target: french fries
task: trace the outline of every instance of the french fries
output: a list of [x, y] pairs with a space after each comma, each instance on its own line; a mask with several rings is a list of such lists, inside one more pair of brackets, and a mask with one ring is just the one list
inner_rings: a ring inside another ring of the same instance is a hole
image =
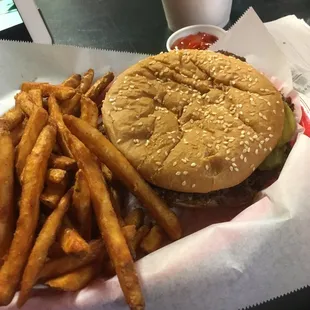
[[87, 181], [82, 171], [80, 169], [76, 174], [73, 196], [72, 205], [72, 209], [75, 218], [78, 224], [78, 230], [83, 238], [86, 240], [89, 240], [91, 236], [92, 218], [90, 193]]
[[96, 275], [100, 274], [102, 267], [101, 261], [97, 262], [94, 262], [91, 264], [80, 268], [67, 274], [60, 276], [57, 278], [49, 280], [45, 284], [53, 288], [62, 289], [60, 290], [74, 292], [80, 290], [89, 284], [89, 282], [93, 280], [96, 276]]
[[80, 235], [75, 229], [70, 221], [67, 216], [65, 216], [58, 235], [58, 239], [61, 246], [63, 250], [66, 254], [84, 254], [88, 252], [89, 252], [89, 245]]
[[116, 215], [113, 208], [106, 185], [99, 166], [88, 149], [76, 138], [69, 133], [66, 137], [67, 142], [73, 155], [77, 162], [79, 167], [83, 172], [88, 182], [93, 205], [97, 220], [98, 226], [110, 257], [114, 265], [119, 281], [127, 302], [132, 309], [142, 309], [144, 306], [144, 301], [136, 271], [135, 270], [134, 263], [122, 232]]
[[65, 155], [72, 158], [72, 155], [66, 143], [65, 139], [65, 135], [68, 130], [65, 125], [63, 121], [62, 115], [57, 101], [55, 97], [53, 95], [49, 97], [48, 102], [48, 107], [49, 113], [51, 118], [54, 119], [57, 125], [58, 133], [57, 140], [59, 143], [64, 154]]
[[89, 244], [89, 251], [83, 255], [68, 255], [55, 259], [49, 260], [44, 266], [40, 273], [39, 278], [41, 281], [45, 281], [48, 279], [55, 278], [63, 274], [65, 274], [84, 266], [85, 266], [100, 258], [101, 257], [105, 257], [106, 253], [102, 240], [92, 240]]
[[26, 266], [23, 275], [21, 283], [21, 287], [17, 303], [18, 307], [21, 307], [26, 302], [28, 298], [33, 285], [35, 285], [39, 274], [45, 262], [46, 256], [47, 258], [49, 248], [55, 240], [57, 231], [61, 225], [62, 219], [68, 209], [72, 195], [72, 189], [70, 189], [64, 196], [59, 203], [57, 207], [47, 219], [42, 228], [36, 240], [33, 248], [30, 255]]
[[154, 225], [149, 232], [143, 239], [141, 242], [140, 246], [146, 253], [150, 253], [155, 251], [161, 247], [165, 237], [163, 231], [160, 226], [156, 225]]
[[56, 207], [60, 200], [63, 196], [67, 189], [68, 185], [68, 178], [67, 174], [66, 174], [63, 179], [60, 183], [55, 183], [49, 182], [42, 193], [41, 192], [40, 200], [42, 203], [52, 209]]
[[98, 108], [95, 102], [94, 102], [89, 98], [83, 95], [81, 98], [80, 105], [81, 103], [81, 114], [80, 118], [91, 125], [92, 126], [96, 128], [98, 123], [98, 117], [99, 113]]
[[30, 97], [30, 98], [34, 104], [35, 104], [39, 107], [43, 107], [42, 93], [41, 89], [31, 89], [31, 91], [30, 89], [28, 93]]
[[93, 81], [94, 75], [94, 71], [93, 69], [89, 69], [87, 72], [86, 71], [82, 77], [81, 82], [79, 87], [79, 91], [83, 94], [85, 94], [89, 89], [90, 88]]
[[59, 100], [66, 100], [72, 98], [76, 92], [73, 88], [61, 85], [53, 85], [48, 83], [32, 82], [26, 82], [21, 84], [21, 91], [28, 92], [33, 89], [40, 89], [42, 92], [42, 96], [44, 97], [48, 97], [52, 95]]
[[47, 171], [46, 182], [48, 184], [58, 184], [62, 182], [67, 176], [67, 171], [60, 169], [50, 169]]
[[[24, 130], [28, 120], [25, 118], [24, 120], [13, 129], [12, 129], [10, 133], [11, 135], [12, 141], [14, 146], [17, 146], [21, 139], [24, 132]], [[0, 123], [1, 125], [1, 121]]]
[[16, 105], [21, 108], [24, 113], [30, 117], [33, 113], [33, 112], [39, 108], [39, 107], [32, 102], [28, 93], [21, 91], [23, 92], [21, 92], [15, 96]]
[[49, 167], [57, 169], [60, 169], [68, 171], [77, 170], [77, 164], [75, 160], [69, 157], [52, 154], [51, 155], [49, 159]]
[[132, 241], [132, 247], [134, 251], [138, 251], [137, 250], [145, 236], [149, 233], [150, 229], [151, 228], [147, 225], [142, 225], [137, 231]]
[[89, 89], [86, 93], [85, 96], [89, 98], [93, 101], [97, 101], [96, 100], [102, 91], [111, 83], [114, 78], [114, 74], [111, 72], [109, 72], [107, 73], [96, 81]]
[[11, 243], [13, 237], [15, 226], [14, 186], [14, 147], [12, 139], [9, 132], [5, 129], [0, 127], [0, 143], [1, 147], [0, 156], [0, 200], [0, 260], [6, 255]]
[[172, 240], [176, 240], [180, 238], [182, 233], [180, 224], [178, 219], [176, 216], [143, 179], [124, 156], [116, 148], [112, 143], [108, 140], [96, 129], [89, 125], [85, 122], [73, 116], [64, 115], [64, 122], [72, 133], [76, 136], [114, 173], [118, 179], [122, 180], [127, 187], [142, 203], [149, 211], [158, 224], [162, 226]]
[[9, 251], [7, 258], [0, 271], [0, 305], [6, 305], [10, 303], [18, 286], [22, 273], [24, 267], [26, 263], [31, 249], [38, 220], [39, 210], [39, 197], [44, 185], [48, 159], [54, 145], [56, 136], [56, 126], [52, 123], [50, 123], [43, 128], [32, 151], [28, 157], [24, 169], [22, 190], [19, 209], [19, 216], [16, 229]]
[[16, 106], [15, 107], [6, 112], [1, 118], [0, 116], [0, 124], [5, 124], [5, 125], [9, 131], [10, 129], [10, 131], [17, 127], [23, 120], [24, 119], [24, 115], [20, 107]]
[[80, 85], [81, 81], [81, 75], [79, 74], [72, 74], [71, 76], [61, 83], [61, 85], [73, 88], [76, 88]]
[[23, 170], [28, 156], [31, 152], [41, 131], [46, 124], [48, 119], [48, 114], [43, 108], [39, 108], [33, 112], [30, 117], [27, 123], [22, 137], [20, 142], [17, 147], [16, 154], [16, 165], [17, 175], [20, 177]]
[[132, 210], [127, 214], [127, 215], [124, 220], [127, 226], [128, 225], [134, 225], [137, 229], [141, 227], [143, 225], [144, 221], [144, 212], [141, 208], [137, 208]]
[[[10, 303], [16, 291], [20, 288], [20, 293], [17, 299], [17, 306], [21, 307], [29, 298], [32, 287], [37, 283], [45, 283], [51, 287], [68, 291], [76, 291], [86, 286], [91, 280], [100, 275], [109, 276], [117, 275], [126, 300], [131, 309], [144, 309], [144, 301], [135, 267], [134, 261], [166, 244], [166, 235], [161, 228], [162, 226], [173, 241], [181, 236], [181, 229], [177, 218], [153, 191], [123, 156], [96, 128], [103, 127], [98, 104], [107, 87], [115, 76], [110, 71], [93, 84], [94, 70], [90, 69], [82, 75], [73, 74], [59, 85], [46, 83], [26, 82], [22, 84], [21, 90], [15, 97], [15, 107], [0, 118], [0, 162], [0, 230], [0, 307]], [[126, 187], [139, 199], [148, 212], [141, 208], [128, 211]], [[157, 221], [152, 226], [144, 224], [149, 222], [149, 214]], [[68, 114], [79, 115], [79, 119]]]
[[81, 93], [79, 92], [77, 92], [73, 97], [62, 102], [60, 106], [62, 114], [74, 114], [77, 109], [78, 111], [80, 107]]

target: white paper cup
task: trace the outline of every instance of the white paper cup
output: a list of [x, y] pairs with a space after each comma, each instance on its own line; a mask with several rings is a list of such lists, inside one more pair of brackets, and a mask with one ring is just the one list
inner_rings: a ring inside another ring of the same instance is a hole
[[223, 27], [229, 22], [232, 4], [232, 0], [162, 0], [163, 5], [169, 29], [170, 28], [173, 32], [183, 27], [196, 24], [208, 24]]

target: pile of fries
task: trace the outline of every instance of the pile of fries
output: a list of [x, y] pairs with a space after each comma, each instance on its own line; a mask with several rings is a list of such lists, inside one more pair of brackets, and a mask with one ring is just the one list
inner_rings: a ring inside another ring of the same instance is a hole
[[[127, 160], [98, 129], [100, 114], [100, 102], [108, 86], [114, 79], [113, 73], [109, 72], [93, 83], [94, 70], [90, 69], [82, 75], [74, 74], [59, 85], [52, 85], [48, 83], [26, 82], [21, 85], [21, 90], [15, 97], [15, 106], [0, 118], [0, 265], [0, 306], [9, 304], [15, 293], [19, 290], [17, 305], [20, 307], [30, 298], [33, 286], [39, 283], [54, 288], [66, 291], [76, 291], [81, 289], [97, 276], [108, 277], [117, 275], [126, 300], [131, 309], [144, 309], [144, 301], [134, 264], [135, 260], [161, 247], [168, 239], [175, 240], [181, 237], [181, 228], [176, 216], [140, 176]], [[144, 208], [137, 208], [127, 212], [124, 203], [127, 188], [139, 200]], [[152, 219], [152, 224], [146, 224], [146, 215]]]

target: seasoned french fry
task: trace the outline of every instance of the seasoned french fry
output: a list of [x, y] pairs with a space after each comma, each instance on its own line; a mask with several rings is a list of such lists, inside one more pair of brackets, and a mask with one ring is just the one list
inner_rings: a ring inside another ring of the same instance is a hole
[[92, 127], [85, 122], [73, 116], [64, 116], [64, 121], [70, 131], [80, 139], [98, 158], [102, 162], [106, 165], [119, 180], [122, 180], [127, 187], [142, 203], [144, 207], [148, 209], [150, 213], [159, 225], [161, 225], [173, 241], [174, 240], [179, 239], [182, 233], [180, 224], [178, 219], [176, 216], [151, 188], [129, 162], [113, 144], [108, 140], [96, 129]]
[[41, 89], [30, 89], [28, 93], [33, 103], [37, 105], [39, 107], [43, 107], [42, 94], [42, 93]]
[[6, 305], [10, 303], [18, 286], [24, 267], [26, 263], [33, 243], [34, 235], [38, 223], [39, 207], [39, 197], [44, 185], [48, 159], [54, 145], [56, 136], [56, 127], [51, 121], [41, 132], [33, 149], [27, 160], [24, 170], [24, 179], [19, 206], [19, 216], [15, 233], [9, 251], [8, 256], [0, 271], [0, 305]]
[[58, 131], [57, 141], [58, 141], [61, 147], [64, 154], [65, 155], [72, 158], [72, 155], [65, 141], [65, 135], [68, 130], [65, 125], [63, 121], [63, 118], [61, 113], [60, 108], [55, 97], [54, 96], [50, 96], [48, 100], [48, 108], [50, 115], [51, 118], [54, 119], [57, 125]]
[[91, 86], [94, 76], [94, 71], [93, 69], [89, 69], [87, 72], [86, 71], [82, 77], [81, 82], [79, 88], [80, 92], [84, 94], [88, 91]]
[[76, 92], [73, 88], [65, 86], [59, 85], [53, 85], [48, 83], [32, 82], [23, 82], [21, 86], [21, 90], [25, 92], [29, 92], [32, 89], [41, 89], [43, 97], [47, 97], [52, 95], [52, 94], [59, 100], [66, 100], [72, 98]]
[[53, 288], [60, 289], [64, 291], [70, 291], [72, 292], [80, 290], [85, 287], [101, 272], [102, 266], [102, 262], [95, 262], [90, 265], [82, 267], [76, 270], [64, 275], [60, 276], [57, 278], [49, 280], [45, 284]]
[[49, 169], [47, 172], [46, 181], [48, 185], [53, 184], [58, 184], [62, 182], [67, 176], [67, 171], [60, 169]]
[[91, 231], [92, 221], [91, 214], [92, 216], [91, 209], [91, 202], [90, 193], [87, 181], [82, 171], [80, 169], [76, 174], [73, 197], [72, 202], [72, 210], [78, 224], [78, 230], [83, 238], [86, 240], [89, 240], [91, 236]]
[[48, 113], [42, 108], [37, 108], [31, 115], [27, 123], [22, 137], [20, 142], [17, 147], [16, 152], [16, 165], [17, 175], [20, 177], [26, 163], [27, 157], [31, 152], [41, 131], [46, 124], [48, 119]]
[[75, 229], [71, 223], [67, 216], [65, 216], [59, 232], [58, 237], [60, 244], [63, 250], [66, 254], [84, 254], [88, 252], [89, 252], [89, 245], [80, 235]]
[[0, 116], [0, 124], [4, 124], [8, 127], [6, 128], [11, 131], [12, 130], [18, 126], [23, 121], [24, 117], [24, 115], [20, 107], [16, 106], [15, 106], [4, 114], [1, 118]]
[[144, 252], [149, 253], [153, 252], [161, 247], [165, 237], [163, 231], [160, 226], [156, 225], [154, 225], [149, 232], [143, 239], [140, 245]]
[[49, 167], [57, 169], [67, 170], [65, 171], [77, 170], [77, 164], [75, 160], [69, 157], [52, 154], [51, 155], [49, 161]]
[[66, 100], [61, 103], [60, 107], [62, 114], [74, 114], [75, 110], [79, 110], [80, 106], [81, 93], [79, 92], [78, 92], [71, 98]]
[[24, 132], [24, 130], [28, 120], [26, 117], [25, 119], [12, 130], [11, 131], [11, 136], [13, 143], [14, 146], [17, 146], [21, 139]]
[[151, 228], [147, 225], [142, 225], [137, 231], [132, 241], [132, 247], [134, 251], [138, 251], [137, 250], [145, 236], [149, 233], [150, 229]]
[[41, 194], [40, 199], [41, 202], [45, 205], [52, 209], [54, 209], [58, 204], [60, 200], [63, 196], [67, 189], [68, 185], [68, 178], [67, 173], [61, 182], [56, 184], [52, 183], [49, 183]]
[[125, 238], [130, 251], [134, 259], [135, 259], [136, 255], [134, 248], [132, 247], [132, 243], [136, 234], [136, 229], [135, 225], [127, 225], [122, 227], [122, 231]]
[[89, 264], [96, 260], [100, 257], [106, 254], [103, 244], [102, 240], [94, 240], [89, 243], [89, 252], [83, 255], [68, 255], [55, 259], [48, 261], [44, 266], [39, 275], [39, 279], [45, 280], [57, 277], [61, 275], [72, 271]]
[[71, 76], [61, 83], [61, 85], [73, 88], [76, 88], [80, 85], [81, 81], [81, 75], [79, 74], [72, 74]]
[[134, 238], [136, 234], [136, 229], [135, 225], [127, 225], [122, 227], [122, 231], [127, 242], [127, 243], [131, 243]]
[[121, 226], [125, 226], [125, 223], [123, 219], [121, 214], [122, 204], [122, 199], [119, 190], [115, 187], [111, 185], [108, 184], [108, 188], [110, 195], [111, 202], [114, 210], [116, 214], [119, 221], [119, 223]]
[[124, 220], [127, 226], [128, 225], [135, 225], [135, 226], [137, 229], [141, 227], [143, 225], [144, 221], [144, 217], [145, 217], [143, 209], [139, 208], [138, 208], [131, 210], [127, 215]]
[[96, 128], [97, 126], [98, 121], [98, 117], [99, 113], [98, 108], [95, 102], [93, 102], [90, 98], [86, 97], [83, 95], [81, 98], [81, 114], [80, 118], [88, 123], [92, 126]]
[[94, 101], [96, 101], [97, 98], [104, 89], [111, 83], [114, 78], [114, 74], [111, 72], [109, 72], [107, 73], [96, 81], [90, 88], [86, 93], [85, 96], [89, 98]]
[[0, 212], [0, 260], [6, 255], [11, 243], [13, 237], [15, 226], [14, 193], [14, 148], [13, 144], [12, 139], [9, 132], [3, 128], [0, 127], [0, 143], [1, 147], [0, 156]]
[[114, 181], [114, 177], [111, 171], [105, 164], [101, 163], [101, 169], [104, 177], [106, 181], [110, 184]]
[[67, 134], [66, 139], [73, 155], [77, 162], [79, 167], [83, 172], [88, 182], [94, 209], [100, 231], [110, 257], [113, 262], [120, 284], [130, 308], [135, 309], [142, 309], [144, 306], [144, 302], [139, 282], [132, 257], [131, 257], [129, 249], [120, 227], [117, 217], [114, 211], [104, 179], [99, 166], [90, 152], [77, 138], [70, 134]]
[[33, 112], [39, 108], [37, 105], [32, 102], [28, 93], [22, 91], [15, 96], [16, 105], [21, 108], [24, 113], [30, 117]]
[[42, 268], [47, 257], [49, 248], [55, 240], [57, 231], [61, 225], [62, 219], [68, 209], [71, 199], [73, 190], [71, 188], [64, 196], [60, 201], [57, 207], [51, 214], [47, 219], [42, 228], [36, 240], [33, 248], [30, 255], [26, 266], [23, 275], [21, 282], [21, 287], [17, 303], [18, 307], [22, 307], [29, 297], [30, 292], [34, 284], [36, 284], [38, 276]]

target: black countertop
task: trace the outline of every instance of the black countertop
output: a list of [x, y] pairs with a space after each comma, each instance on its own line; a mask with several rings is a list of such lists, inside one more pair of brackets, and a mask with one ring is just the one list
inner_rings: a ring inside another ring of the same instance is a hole
[[[162, 6], [160, 0], [53, 0], [36, 0], [40, 8], [56, 44], [62, 44], [93, 47], [100, 48], [145, 53], [157, 53], [165, 49], [165, 41], [171, 33], [167, 26]], [[235, 22], [249, 6], [253, 6], [256, 11], [263, 21], [270, 21], [291, 14], [303, 19], [310, 25], [310, 0], [234, 0], [233, 5], [230, 24]], [[310, 310], [310, 287], [252, 308], [254, 310]], [[5, 39], [28, 39], [20, 36], [19, 30], [7, 32]]]
[[[171, 32], [167, 26], [161, 2], [160, 0], [58, 0], [52, 1], [48, 0], [37, 0], [37, 3], [41, 9], [54, 39], [54, 42], [58, 44], [65, 44], [89, 46], [107, 49], [122, 50], [145, 53], [157, 53], [165, 49], [165, 43]], [[304, 18], [310, 25], [310, 0], [234, 0], [231, 17], [231, 23], [235, 22], [249, 6], [253, 6], [263, 21], [270, 21], [289, 14], [295, 14], [300, 18]]]

